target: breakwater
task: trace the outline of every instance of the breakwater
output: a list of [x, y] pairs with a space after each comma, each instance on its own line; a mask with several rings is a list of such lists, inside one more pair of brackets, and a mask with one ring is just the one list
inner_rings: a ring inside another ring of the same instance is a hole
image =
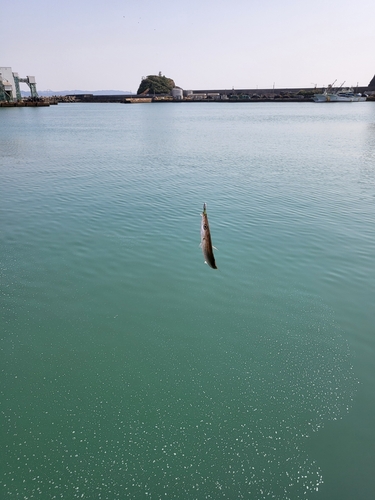
[[57, 102], [49, 103], [51, 102], [43, 101], [22, 101], [18, 102], [18, 101], [14, 102], [10, 102], [4, 101], [5, 102], [0, 102], [0, 107], [43, 107], [50, 106], [50, 104], [57, 104]]
[[[287, 88], [279, 89], [274, 88], [270, 89], [208, 89], [183, 91], [183, 95], [179, 98], [175, 98], [168, 94], [160, 95], [148, 94], [140, 95], [136, 94], [104, 95], [82, 94], [71, 94], [60, 99], [65, 102], [78, 102], [82, 103], [97, 102], [106, 103], [110, 102], [117, 103], [132, 103], [189, 102], [249, 102], [253, 103], [258, 102], [311, 102], [314, 94], [323, 92], [323, 88]], [[356, 87], [355, 92], [364, 93], [367, 91], [367, 87]]]

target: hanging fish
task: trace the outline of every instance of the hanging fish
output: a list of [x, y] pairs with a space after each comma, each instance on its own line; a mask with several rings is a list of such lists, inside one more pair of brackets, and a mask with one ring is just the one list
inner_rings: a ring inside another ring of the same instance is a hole
[[213, 247], [212, 245], [210, 232], [207, 213], [206, 208], [206, 203], [204, 203], [203, 206], [202, 218], [201, 227], [201, 245], [205, 261], [212, 269], [217, 269], [213, 252]]

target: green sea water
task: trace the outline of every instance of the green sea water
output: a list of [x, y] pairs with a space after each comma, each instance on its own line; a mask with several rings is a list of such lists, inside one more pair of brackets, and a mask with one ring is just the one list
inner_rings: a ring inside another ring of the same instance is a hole
[[[1, 295], [0, 368], [0, 499], [187, 499], [368, 500], [374, 495], [375, 431], [375, 103], [231, 103], [169, 104], [61, 104], [47, 108], [0, 108], [0, 291]], [[206, 266], [200, 246], [200, 214], [206, 201], [218, 271]]]

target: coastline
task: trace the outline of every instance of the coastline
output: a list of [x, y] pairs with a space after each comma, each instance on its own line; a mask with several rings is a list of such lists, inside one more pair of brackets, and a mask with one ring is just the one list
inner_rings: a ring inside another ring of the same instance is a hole
[[[15, 102], [0, 102], [0, 107], [32, 107], [56, 105], [59, 103], [118, 103], [125, 104], [148, 103], [221, 103], [253, 103], [276, 102], [287, 103], [293, 102], [304, 103], [313, 102], [313, 98], [314, 94], [322, 93], [324, 89], [316, 88], [292, 88], [276, 89], [242, 89], [222, 90], [218, 89], [212, 90], [192, 90], [184, 91], [179, 88], [180, 94], [178, 97], [168, 94], [154, 95], [146, 94], [118, 94], [98, 95], [89, 93], [83, 94], [69, 94], [61, 96], [59, 95], [47, 97], [41, 97], [36, 100], [26, 100]], [[355, 92], [365, 94], [369, 92], [366, 101], [375, 101], [375, 93], [367, 87], [356, 87]]]
[[[86, 103], [91, 102], [132, 104], [137, 103], [168, 103], [172, 102], [176, 103], [197, 102], [218, 102], [222, 103], [235, 102], [244, 102], [248, 103], [265, 102], [312, 102], [314, 94], [320, 93], [324, 90], [320, 88], [285, 88], [279, 89], [274, 88], [270, 89], [213, 89], [185, 90], [180, 89], [180, 94], [177, 98], [169, 94], [160, 95], [148, 94], [108, 95], [76, 94], [68, 95], [58, 100], [61, 102], [77, 102]], [[368, 91], [368, 87], [356, 87], [355, 92], [364, 94]], [[368, 96], [367, 100], [372, 100], [374, 99]]]

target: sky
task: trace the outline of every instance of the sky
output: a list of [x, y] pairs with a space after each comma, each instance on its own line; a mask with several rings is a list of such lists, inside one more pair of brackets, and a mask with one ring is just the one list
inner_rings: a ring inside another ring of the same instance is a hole
[[294, 0], [238, 0], [233, 3], [227, 0], [147, 0], [131, 2], [127, 0], [67, 0], [63, 2], [12, 0], [3, 3], [0, 15], [0, 66], [9, 66], [22, 77], [30, 75], [35, 76], [38, 90], [118, 90], [136, 92], [143, 76], [160, 73], [175, 80], [176, 85], [188, 90], [209, 89], [283, 88], [322, 87], [337, 80], [336, 84], [367, 86], [375, 73], [375, 0], [363, 0], [357, 4], [347, 0], [315, 0], [307, 3]]

